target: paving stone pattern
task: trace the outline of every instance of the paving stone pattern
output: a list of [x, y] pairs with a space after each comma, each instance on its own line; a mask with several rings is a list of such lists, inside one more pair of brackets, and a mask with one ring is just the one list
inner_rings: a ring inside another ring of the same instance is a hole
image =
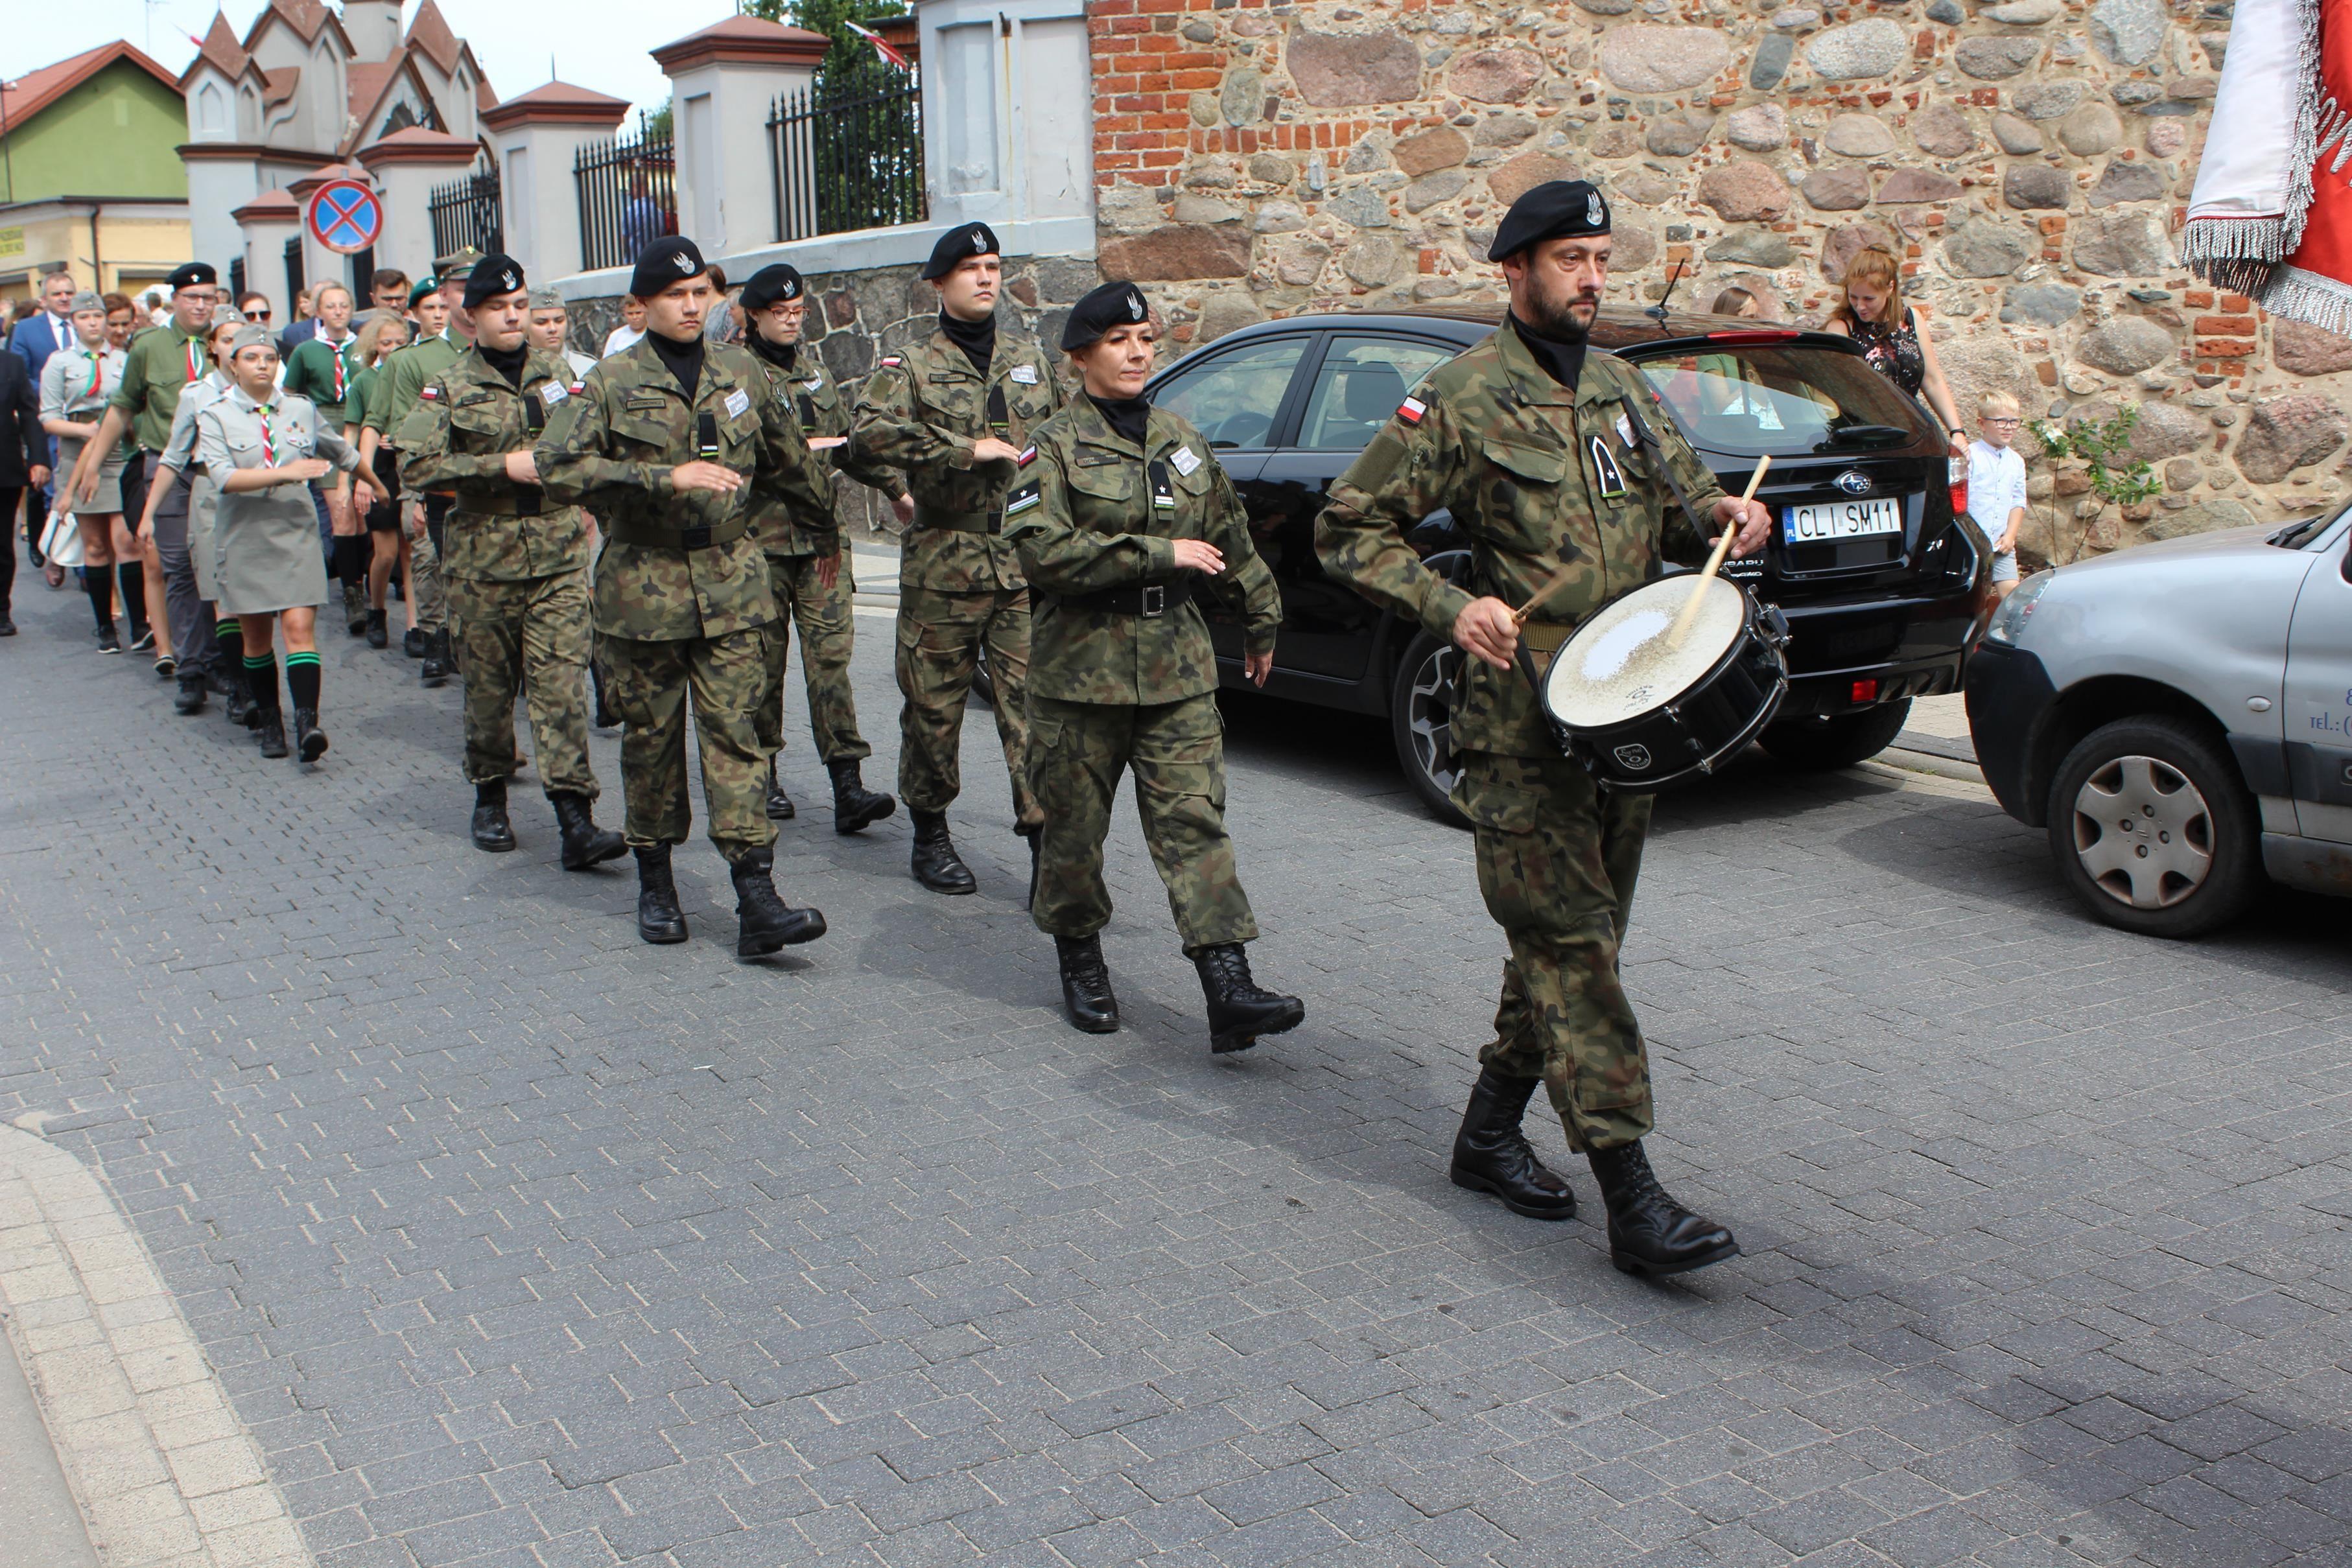
[[[1059, 1021], [1050, 950], [1019, 909], [1021, 855], [986, 726], [973, 726], [960, 823], [983, 893], [943, 901], [907, 881], [904, 817], [858, 841], [832, 835], [801, 727], [786, 767], [803, 810], [779, 844], [786, 888], [826, 909], [834, 934], [782, 962], [739, 964], [722, 866], [702, 841], [679, 856], [694, 943], [656, 951], [635, 941], [625, 877], [561, 873], [544, 806], [518, 792], [523, 852], [492, 859], [467, 848], [455, 692], [422, 693], [407, 663], [331, 637], [325, 686], [334, 749], [317, 775], [260, 759], [215, 716], [179, 721], [143, 668], [89, 653], [78, 607], [31, 582], [17, 596], [26, 635], [1, 647], [0, 1117], [48, 1111], [47, 1136], [100, 1168], [130, 1207], [323, 1568], [768, 1568], [780, 1564], [2252, 1564], [2341, 1560], [2352, 1504], [2342, 907], [2282, 898], [2242, 932], [2194, 947], [2154, 946], [2089, 925], [2053, 885], [2041, 844], [1966, 786], [1881, 774], [1797, 779], [1759, 764], [1665, 806], [1626, 964], [1654, 1041], [1667, 1181], [1739, 1228], [1748, 1256], [1665, 1289], [1611, 1270], [1594, 1224], [1520, 1220], [1446, 1184], [1444, 1161], [1500, 961], [1459, 835], [1414, 811], [1370, 725], [1236, 705], [1231, 811], [1262, 922], [1259, 972], [1310, 997], [1307, 1026], [1239, 1060], [1209, 1059], [1196, 993], [1130, 821], [1117, 830], [1111, 956], [1129, 1028], [1095, 1040]], [[892, 753], [887, 622], [861, 618], [856, 673], [868, 733]]]

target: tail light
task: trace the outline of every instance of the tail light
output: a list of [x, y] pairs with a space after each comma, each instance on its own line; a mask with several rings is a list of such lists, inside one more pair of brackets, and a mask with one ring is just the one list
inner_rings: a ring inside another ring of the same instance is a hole
[[1967, 517], [1969, 498], [1969, 464], [1967, 458], [1955, 456], [1948, 459], [1948, 476], [1951, 513], [1956, 520]]

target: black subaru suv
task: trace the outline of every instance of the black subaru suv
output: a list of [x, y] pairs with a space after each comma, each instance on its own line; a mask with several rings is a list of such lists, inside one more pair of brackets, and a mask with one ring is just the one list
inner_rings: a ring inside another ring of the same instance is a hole
[[[1965, 465], [1953, 463], [1937, 424], [1916, 402], [1874, 371], [1849, 338], [1728, 318], [1604, 307], [1591, 340], [1640, 367], [1690, 443], [1736, 494], [1761, 455], [1774, 460], [1759, 497], [1774, 509], [1778, 526], [1765, 552], [1727, 569], [1789, 619], [1790, 689], [1780, 716], [1760, 739], [1771, 755], [1802, 768], [1847, 767], [1878, 752], [1901, 730], [1912, 697], [1953, 692], [1983, 597], [1990, 559], [1965, 517]], [[1280, 585], [1285, 612], [1267, 694], [1390, 718], [1398, 758], [1421, 798], [1444, 816], [1455, 771], [1447, 716], [1459, 651], [1323, 572], [1312, 532], [1327, 492], [1425, 374], [1496, 329], [1501, 311], [1302, 315], [1240, 329], [1176, 362], [1150, 384], [1152, 401], [1190, 419], [1214, 448], [1246, 503], [1255, 543]], [[1433, 569], [1466, 583], [1471, 552], [1450, 514], [1440, 510], [1412, 529], [1408, 540]], [[1205, 601], [1225, 685], [1243, 687], [1241, 622]]]

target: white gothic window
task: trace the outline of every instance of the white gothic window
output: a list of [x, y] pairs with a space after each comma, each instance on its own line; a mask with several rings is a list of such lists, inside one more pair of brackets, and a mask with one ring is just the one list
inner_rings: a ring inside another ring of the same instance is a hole
[[217, 84], [207, 82], [200, 90], [197, 97], [198, 130], [200, 135], [207, 137], [225, 137], [227, 133], [226, 96]]

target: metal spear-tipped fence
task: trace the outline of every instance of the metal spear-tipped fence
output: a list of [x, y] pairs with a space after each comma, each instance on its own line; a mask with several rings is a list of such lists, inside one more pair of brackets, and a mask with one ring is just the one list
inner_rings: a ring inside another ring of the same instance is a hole
[[436, 256], [469, 249], [485, 254], [504, 250], [500, 176], [494, 165], [478, 167], [460, 180], [432, 188], [427, 201]]
[[584, 270], [633, 265], [640, 252], [656, 238], [677, 232], [675, 143], [670, 134], [642, 126], [638, 136], [589, 143], [576, 155], [575, 172]]
[[872, 227], [921, 222], [926, 216], [919, 83], [912, 75], [893, 70], [861, 76], [841, 89], [822, 89], [780, 96], [773, 104], [768, 124], [778, 242]]

